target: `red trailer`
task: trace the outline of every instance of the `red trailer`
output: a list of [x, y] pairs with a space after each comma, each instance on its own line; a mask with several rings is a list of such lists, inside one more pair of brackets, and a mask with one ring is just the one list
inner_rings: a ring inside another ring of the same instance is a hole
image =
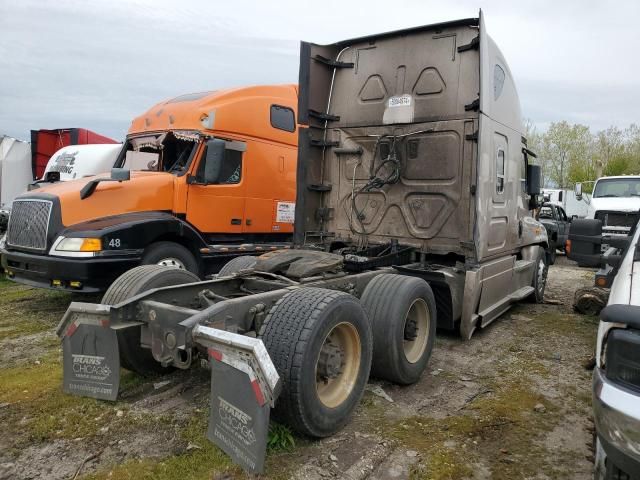
[[47, 164], [52, 155], [62, 147], [70, 145], [95, 144], [109, 144], [118, 143], [117, 141], [83, 128], [65, 128], [49, 130], [44, 129], [38, 130], [31, 130], [31, 139], [32, 167], [34, 179], [38, 179], [42, 178]]

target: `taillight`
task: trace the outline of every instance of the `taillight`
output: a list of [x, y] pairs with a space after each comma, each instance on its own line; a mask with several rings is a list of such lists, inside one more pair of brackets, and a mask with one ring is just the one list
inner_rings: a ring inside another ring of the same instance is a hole
[[567, 240], [565, 244], [565, 251], [566, 255], [569, 255], [571, 252], [571, 240]]

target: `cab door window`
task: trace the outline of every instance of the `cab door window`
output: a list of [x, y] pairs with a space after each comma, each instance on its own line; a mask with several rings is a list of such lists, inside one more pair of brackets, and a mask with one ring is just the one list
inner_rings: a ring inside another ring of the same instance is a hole
[[559, 207], [557, 207], [558, 209], [559, 220], [567, 222], [567, 217], [565, 212], [563, 208]]
[[[228, 142], [229, 144], [225, 150], [224, 158], [218, 179], [211, 184], [222, 185], [228, 185], [241, 183], [242, 175], [242, 160], [244, 148], [240, 148], [245, 145], [238, 142]], [[200, 183], [204, 183], [204, 175], [205, 161], [207, 153], [207, 147], [205, 143], [196, 174], [196, 180]]]
[[496, 193], [500, 194], [504, 193], [505, 179], [505, 152], [502, 148], [498, 148], [496, 156]]

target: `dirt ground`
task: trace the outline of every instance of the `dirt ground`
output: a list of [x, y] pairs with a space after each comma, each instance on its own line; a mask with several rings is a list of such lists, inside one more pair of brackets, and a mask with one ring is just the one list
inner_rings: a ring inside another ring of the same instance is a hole
[[[352, 421], [341, 433], [319, 442], [294, 436], [295, 447], [278, 443], [269, 451], [265, 479], [323, 479], [327, 478], [370, 479], [585, 479], [591, 475], [591, 372], [583, 367], [593, 353], [598, 319], [575, 314], [571, 306], [575, 289], [593, 283], [593, 272], [577, 268], [561, 256], [550, 270], [545, 305], [520, 304], [466, 342], [454, 335], [439, 333], [430, 365], [419, 383], [406, 388], [372, 380]], [[0, 456], [0, 479], [234, 479], [246, 476], [205, 438], [209, 391], [208, 371], [199, 368], [146, 380], [125, 372], [121, 400], [113, 403], [67, 396], [61, 392], [61, 351], [53, 330], [71, 300], [99, 300], [28, 288], [0, 280]]]

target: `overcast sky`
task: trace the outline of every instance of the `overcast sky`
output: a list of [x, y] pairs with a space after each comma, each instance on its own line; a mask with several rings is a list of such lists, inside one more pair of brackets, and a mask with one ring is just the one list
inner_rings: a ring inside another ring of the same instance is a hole
[[482, 7], [489, 32], [504, 53], [518, 86], [524, 115], [540, 128], [559, 120], [587, 124], [594, 130], [640, 122], [640, 64], [638, 52], [640, 45], [640, 0], [609, 2], [585, 0], [489, 1], [426, 1], [354, 1], [204, 0], [100, 0], [0, 0], [0, 133], [28, 140], [30, 129], [83, 127], [120, 140], [125, 134], [132, 118], [162, 100], [185, 93], [249, 84], [297, 82], [299, 40], [326, 43], [362, 35], [475, 16]]

